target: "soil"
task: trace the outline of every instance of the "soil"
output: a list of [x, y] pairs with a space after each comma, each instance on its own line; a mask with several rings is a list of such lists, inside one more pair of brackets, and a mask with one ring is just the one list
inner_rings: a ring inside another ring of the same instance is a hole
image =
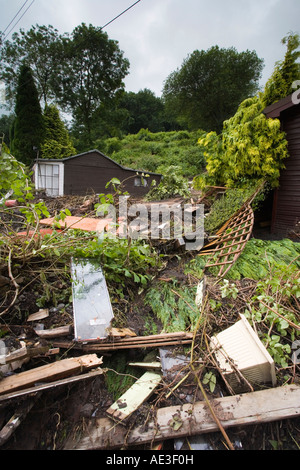
[[[34, 405], [24, 420], [11, 437], [0, 449], [5, 450], [62, 450], [67, 440], [85, 431], [88, 424], [98, 418], [106, 416], [105, 411], [115, 400], [114, 392], [109, 386], [106, 374], [50, 390], [36, 396]], [[236, 449], [251, 450], [271, 450], [277, 448], [285, 450], [299, 450], [300, 434], [300, 418], [236, 428], [227, 432]], [[6, 346], [12, 349], [18, 346], [17, 339], [25, 335], [27, 339], [36, 340], [36, 335], [32, 326], [25, 321], [24, 312], [28, 315], [37, 311], [37, 300], [40, 296], [40, 284], [32, 282], [32, 273], [21, 273], [23, 284], [28, 286], [22, 290], [14, 306], [14, 313], [7, 322], [2, 318], [1, 334], [6, 334]], [[123, 299], [112, 298], [113, 310], [117, 312], [114, 326], [131, 328], [138, 335], [147, 334], [145, 319], [150, 317], [156, 326], [157, 332], [161, 331], [161, 322], [154, 318], [150, 307], [144, 304], [144, 293], [132, 292]], [[197, 401], [203, 399], [192, 378], [186, 381], [167, 400], [165, 392], [175, 376], [165, 378], [164, 385], [156, 390], [149, 401], [133, 414], [130, 420], [130, 426], [143, 422], [148, 414], [151, 405], [162, 407], [185, 403], [186, 400]], [[48, 305], [50, 316], [40, 321], [45, 329], [72, 323], [72, 305], [68, 300], [68, 279], [61, 276], [57, 279], [53, 272], [53, 287], [61, 294], [56, 305]], [[68, 208], [73, 215], [92, 214], [95, 201], [93, 196], [84, 198], [75, 196], [59, 198], [43, 198], [52, 216], [62, 209]], [[127, 369], [127, 363], [134, 361], [143, 361], [149, 352], [155, 357], [159, 356], [159, 350], [126, 350], [121, 353], [114, 353], [103, 357], [103, 369], [111, 369], [111, 364], [115, 364], [115, 368], [119, 373], [130, 372], [135, 376], [141, 373], [137, 370]], [[161, 251], [169, 251], [169, 263], [159, 275], [166, 282], [170, 279], [176, 279], [182, 284], [190, 285], [191, 279], [184, 274], [182, 259], [190, 254], [178, 256], [181, 250], [172, 252], [173, 246], [163, 246]], [[237, 321], [239, 308], [228, 307], [228, 316], [221, 314], [208, 320], [209, 331], [220, 330]], [[17, 408], [33, 398], [30, 397], [0, 405], [0, 430], [11, 417]], [[58, 356], [33, 358], [17, 372], [39, 366], [71, 354], [67, 351], [61, 351]], [[220, 432], [202, 436], [211, 449], [220, 450], [227, 449]], [[228, 393], [220, 376], [213, 394], [206, 386], [207, 395], [214, 398]], [[172, 451], [177, 443], [172, 440], [163, 442], [163, 449]], [[240, 288], [251, 289], [251, 280], [242, 280]], [[185, 350], [173, 347], [172, 354], [185, 354]], [[7, 295], [8, 286], [0, 287], [2, 295]], [[140, 446], [131, 450], [148, 449], [150, 446]], [[184, 440], [182, 450], [188, 449], [188, 443]], [[218, 295], [211, 286], [211, 295]], [[81, 354], [73, 350], [72, 355]]]

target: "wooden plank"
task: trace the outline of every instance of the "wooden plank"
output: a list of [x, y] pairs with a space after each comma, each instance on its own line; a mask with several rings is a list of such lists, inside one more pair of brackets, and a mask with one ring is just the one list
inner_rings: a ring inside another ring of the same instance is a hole
[[172, 340], [168, 340], [141, 342], [123, 343], [119, 342], [111, 343], [89, 344], [80, 345], [71, 342], [61, 341], [56, 340], [52, 341], [52, 345], [56, 347], [68, 349], [70, 348], [79, 349], [84, 352], [90, 352], [92, 351], [100, 353], [124, 349], [147, 348], [157, 348], [163, 346], [178, 346], [191, 344], [193, 338], [182, 339]]
[[40, 309], [39, 311], [35, 313], [28, 316], [27, 321], [37, 321], [48, 317], [49, 315], [49, 309]]
[[[158, 409], [155, 417], [148, 423], [146, 428], [142, 425], [130, 430], [123, 426], [113, 424], [110, 419], [104, 418], [97, 420], [95, 425], [91, 424], [82, 438], [77, 441], [69, 440], [65, 448], [81, 450], [90, 449], [108, 449], [119, 448], [126, 445], [135, 445], [170, 439], [220, 431], [205, 402], [198, 402], [194, 404], [187, 404]], [[268, 422], [297, 417], [300, 415], [300, 386], [294, 384], [271, 389], [214, 399], [211, 403], [224, 429], [235, 427]]]
[[148, 336], [127, 337], [112, 341], [106, 341], [86, 343], [84, 344], [73, 342], [53, 341], [51, 345], [63, 348], [72, 348], [79, 349], [82, 351], [95, 351], [99, 352], [123, 349], [155, 347], [175, 345], [191, 344], [193, 337], [193, 333], [179, 332], [177, 333], [170, 333]]
[[193, 334], [192, 333], [180, 332], [175, 332], [173, 333], [164, 333], [155, 335], [145, 336], [137, 336], [134, 338], [123, 338], [123, 339], [119, 341], [123, 343], [134, 342], [144, 342], [150, 340], [148, 341], [164, 340], [182, 338], [192, 338]]
[[79, 374], [83, 370], [89, 369], [100, 366], [102, 363], [102, 358], [98, 358], [96, 354], [92, 354], [74, 358], [69, 358], [39, 367], [11, 376], [4, 378], [0, 381], [0, 394], [10, 393], [11, 392], [29, 387], [39, 382], [47, 382], [55, 380], [75, 374]]
[[75, 376], [70, 377], [52, 382], [38, 385], [25, 389], [20, 390], [3, 395], [0, 395], [0, 405], [8, 401], [14, 400], [27, 395], [31, 395], [37, 392], [41, 392], [61, 386], [68, 385], [80, 381], [85, 380], [96, 377], [103, 374], [103, 369], [96, 369], [86, 373]]
[[108, 330], [108, 336], [111, 337], [127, 337], [125, 336], [135, 337], [137, 336], [135, 332], [129, 328], [115, 328], [113, 327]]
[[35, 329], [35, 333], [40, 337], [45, 339], [58, 337], [67, 336], [71, 334], [73, 327], [72, 325], [64, 325], [66, 326], [57, 327], [52, 329], [48, 329], [42, 330]]
[[152, 393], [161, 381], [161, 375], [155, 372], [147, 371], [114, 403], [112, 404], [106, 412], [110, 417], [119, 422], [123, 421], [129, 417]]
[[49, 350], [49, 346], [39, 346], [27, 348], [24, 342], [24, 346], [18, 349], [13, 351], [7, 355], [2, 357], [1, 363], [4, 365], [0, 365], [0, 371], [5, 374], [8, 372], [13, 371], [19, 368], [21, 368], [24, 363], [29, 362], [30, 358], [35, 357], [41, 355], [45, 355]]

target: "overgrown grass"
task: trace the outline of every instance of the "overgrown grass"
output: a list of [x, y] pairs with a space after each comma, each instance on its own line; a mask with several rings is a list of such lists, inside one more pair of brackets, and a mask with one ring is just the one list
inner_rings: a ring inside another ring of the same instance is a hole
[[155, 172], [160, 172], [159, 167], [162, 165], [166, 166], [171, 165], [180, 166], [184, 175], [191, 178], [202, 172], [205, 165], [205, 161], [203, 153], [197, 142], [199, 137], [203, 135], [203, 131], [194, 132], [180, 131], [152, 133], [142, 128], [139, 133], [134, 135], [128, 135], [122, 139], [114, 138], [98, 141], [97, 148], [119, 163], [123, 165], [134, 169]]

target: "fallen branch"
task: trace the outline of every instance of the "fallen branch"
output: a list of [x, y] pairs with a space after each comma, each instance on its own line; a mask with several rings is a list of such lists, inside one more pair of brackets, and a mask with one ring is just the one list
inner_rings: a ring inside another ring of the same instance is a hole
[[49, 383], [45, 383], [24, 389], [9, 393], [4, 395], [0, 395], [0, 405], [9, 401], [28, 395], [32, 395], [33, 393], [40, 392], [62, 386], [71, 384], [80, 381], [85, 380], [96, 377], [103, 374], [103, 369], [96, 369], [86, 373], [78, 375], [55, 381]]
[[278, 316], [283, 319], [292, 327], [300, 331], [300, 326], [298, 325], [297, 325], [275, 310], [261, 300], [258, 301], [261, 303], [270, 310]]

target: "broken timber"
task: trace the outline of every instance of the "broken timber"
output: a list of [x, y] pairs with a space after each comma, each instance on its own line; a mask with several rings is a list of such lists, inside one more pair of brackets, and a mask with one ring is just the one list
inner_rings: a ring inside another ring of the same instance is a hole
[[9, 394], [0, 395], [0, 405], [6, 402], [14, 399], [18, 399], [25, 396], [30, 395], [47, 390], [56, 388], [71, 384], [77, 382], [94, 378], [98, 376], [103, 374], [103, 370], [98, 368], [83, 374], [73, 376], [63, 379], [48, 383], [37, 384], [32, 387], [26, 389], [18, 390], [17, 391], [8, 393]]
[[34, 396], [29, 398], [26, 402], [21, 404], [15, 411], [11, 418], [1, 430], [0, 433], [0, 447], [8, 441], [8, 440], [17, 428], [22, 422], [30, 411], [39, 397], [39, 394], [35, 394]]
[[[86, 435], [77, 441], [69, 440], [64, 449], [88, 450], [99, 449], [110, 449], [123, 447], [127, 445], [133, 445], [144, 444], [157, 441], [220, 431], [204, 401], [192, 404], [187, 404], [158, 409], [152, 421], [148, 422], [146, 427], [141, 425], [129, 430], [125, 426], [114, 424], [110, 418], [99, 419], [87, 429]], [[296, 417], [300, 414], [299, 404], [300, 400], [300, 387], [294, 384], [271, 389], [214, 399], [211, 403], [224, 428], [268, 422]]]
[[29, 387], [39, 382], [47, 382], [52, 381], [75, 374], [80, 374], [83, 370], [87, 370], [102, 365], [102, 358], [98, 358], [96, 354], [91, 354], [79, 357], [66, 359], [58, 361], [17, 374], [3, 378], [0, 382], [0, 395], [9, 393]]
[[179, 346], [182, 345], [191, 344], [193, 339], [193, 333], [179, 332], [177, 333], [169, 333], [147, 336], [127, 337], [112, 341], [107, 341], [107, 340], [96, 343], [81, 344], [81, 343], [62, 341], [52, 341], [53, 346], [67, 349], [72, 348], [78, 349], [85, 351], [103, 352], [123, 349], [144, 348], [152, 348], [175, 345]]
[[152, 393], [161, 381], [161, 375], [155, 372], [147, 371], [114, 403], [110, 407], [106, 412], [111, 418], [119, 422], [126, 420]]
[[67, 336], [71, 334], [73, 329], [73, 325], [66, 325], [64, 326], [58, 327], [50, 329], [41, 330], [35, 329], [35, 332], [39, 337], [47, 339], [50, 338], [54, 338], [63, 336]]

